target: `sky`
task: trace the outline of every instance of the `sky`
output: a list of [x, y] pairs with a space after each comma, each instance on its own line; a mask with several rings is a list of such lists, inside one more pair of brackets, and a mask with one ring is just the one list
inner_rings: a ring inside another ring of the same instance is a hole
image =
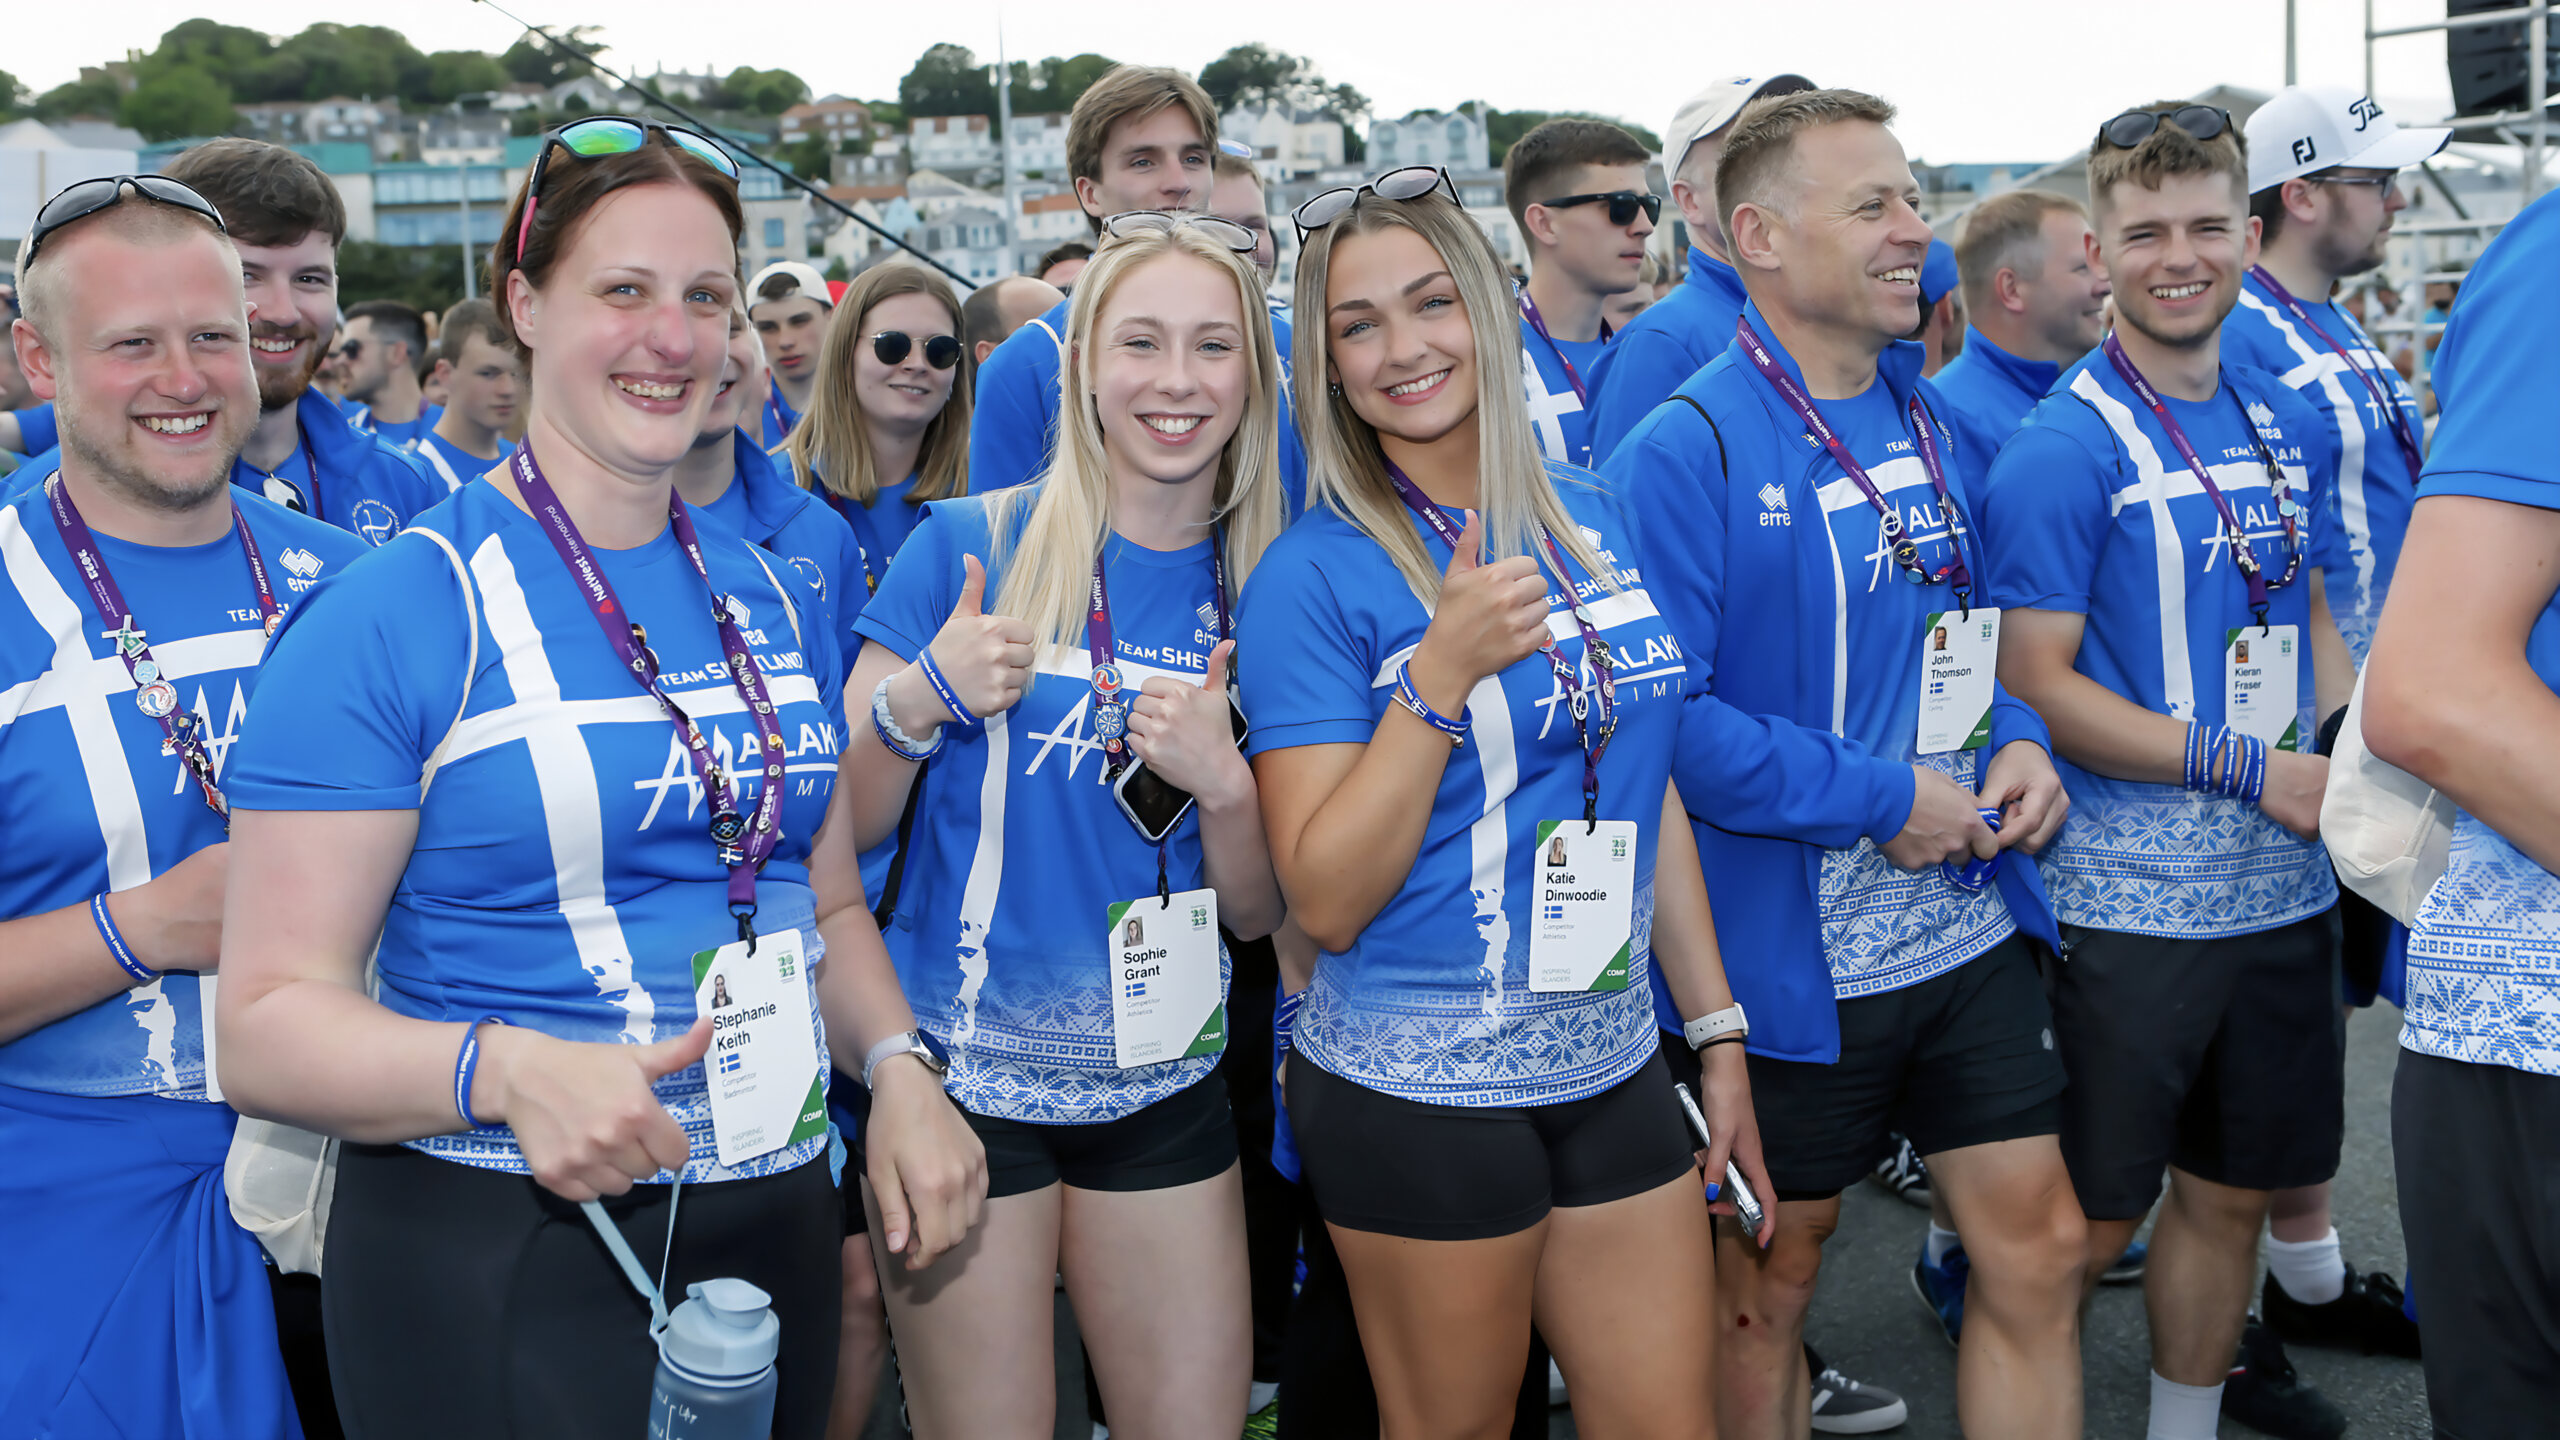
[[[2226, 84], [2272, 91], [2284, 82], [2284, 0], [1792, 0], [1534, 4], [1513, 0], [1397, 5], [1358, 0], [1255, 4], [1104, 0], [1104, 4], [986, 0], [718, 5], [647, 0], [499, 0], [527, 20], [542, 24], [601, 23], [617, 69], [791, 68], [818, 93], [893, 99], [899, 78], [930, 43], [959, 42], [992, 62], [1001, 25], [1005, 54], [1016, 59], [1095, 51], [1120, 59], [1197, 69], [1232, 45], [1255, 40], [1312, 59], [1329, 80], [1356, 86], [1384, 116], [1479, 99], [1505, 109], [1578, 109], [1620, 115], [1659, 133], [1684, 97], [1720, 75], [1795, 70], [1821, 83], [1873, 90], [1902, 108], [1897, 128], [1913, 158], [1937, 163], [2051, 160], [2084, 147], [2099, 121], [2131, 105]], [[166, 28], [197, 15], [286, 35], [318, 20], [390, 22], [422, 49], [505, 49], [521, 32], [480, 0], [410, 0], [399, 8], [294, 0], [121, 0], [51, 12], [43, 25], [14, 26], [0, 64], [37, 92], [76, 77], [78, 67], [153, 46]], [[2298, 74], [2303, 83], [2363, 84], [2363, 0], [2297, 0]], [[2449, 109], [2441, 35], [2378, 41], [2374, 90], [2401, 123], [2426, 123]], [[2442, 0], [2370, 0], [2382, 27], [2442, 18]], [[753, 17], [705, 36], [704, 16]]]

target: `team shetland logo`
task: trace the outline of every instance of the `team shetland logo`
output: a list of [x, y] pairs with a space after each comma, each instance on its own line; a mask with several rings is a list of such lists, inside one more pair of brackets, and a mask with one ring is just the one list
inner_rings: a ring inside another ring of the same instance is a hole
[[789, 564], [810, 587], [819, 601], [824, 602], [827, 597], [823, 571], [815, 561], [806, 557], [789, 557]]
[[1758, 522], [1763, 528], [1791, 525], [1792, 519], [1784, 489], [1775, 482], [1767, 482], [1756, 493], [1763, 506]]
[[371, 545], [379, 547], [401, 530], [400, 518], [388, 505], [378, 500], [368, 498], [357, 502], [351, 513], [351, 529]]

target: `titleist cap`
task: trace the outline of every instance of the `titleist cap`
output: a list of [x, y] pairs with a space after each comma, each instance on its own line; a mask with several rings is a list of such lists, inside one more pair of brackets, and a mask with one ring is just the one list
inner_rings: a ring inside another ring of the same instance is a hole
[[2281, 91], [2250, 116], [2244, 128], [2249, 158], [2249, 184], [2252, 195], [2306, 174], [2341, 166], [2363, 169], [2398, 170], [2431, 158], [2443, 149], [2453, 132], [2445, 128], [2403, 129], [2385, 115], [2379, 104], [2362, 92], [2339, 86], [2293, 86]]

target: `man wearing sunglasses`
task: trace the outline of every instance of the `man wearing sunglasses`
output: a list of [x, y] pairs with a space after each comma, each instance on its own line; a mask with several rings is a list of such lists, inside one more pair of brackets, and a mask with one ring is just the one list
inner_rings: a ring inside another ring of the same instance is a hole
[[[2054, 1034], [2072, 1083], [2063, 1100], [2063, 1151], [2089, 1227], [2090, 1281], [2122, 1251], [2168, 1181], [2145, 1276], [2151, 1331], [2150, 1437], [2210, 1440], [2221, 1412], [2283, 1436], [2336, 1436], [2344, 1417], [2294, 1376], [2268, 1333], [2243, 1330], [2271, 1191], [2323, 1183], [2336, 1172], [2343, 1128], [2343, 1050], [2330, 911], [2337, 888], [2317, 831], [2328, 761], [2313, 752], [2318, 719], [2344, 702], [2352, 669], [2325, 602], [2337, 460], [2329, 426], [2277, 377], [2225, 357], [2220, 336], [2258, 251], [2242, 139], [2219, 108], [2165, 101], [2108, 120], [2088, 153], [2094, 260], [2111, 284], [2118, 323], [2100, 350], [2072, 366], [1994, 461], [1982, 508], [1994, 602], [2004, 607], [2000, 678], [2045, 717], [2078, 813], [2041, 863], [2064, 934], [2053, 990]], [[2236, 1356], [2250, 1383], [2224, 1391]]]
[[1640, 142], [1615, 125], [1563, 118], [1542, 123], [1510, 147], [1504, 164], [1506, 201], [1530, 256], [1530, 276], [1518, 301], [1523, 344], [1522, 381], [1541, 446], [1549, 458], [1587, 467], [1592, 463], [1589, 429], [1590, 380], [1611, 333], [1602, 316], [1603, 303], [1639, 283], [1646, 246], [1660, 212], [1661, 198], [1649, 192], [1644, 172], [1649, 156]]
[[1592, 393], [1590, 439], [1594, 462], [1605, 462], [1620, 440], [1702, 365], [1722, 354], [1733, 339], [1735, 322], [1748, 298], [1728, 255], [1715, 187], [1717, 162], [1730, 125], [1754, 99], [1814, 88], [1802, 75], [1781, 74], [1774, 76], [1729, 76], [1712, 82], [1680, 106], [1665, 132], [1661, 164], [1690, 242], [1685, 280], [1638, 318], [1606, 348], [1586, 382]]
[[[1069, 116], [1067, 154], [1072, 184], [1098, 240], [1110, 216], [1141, 211], [1181, 212], [1205, 209], [1211, 202], [1218, 148], [1216, 107], [1190, 77], [1169, 68], [1121, 65], [1108, 72], [1079, 98]], [[1055, 437], [1062, 344], [1069, 302], [1063, 300], [1053, 310], [1017, 330], [978, 366], [971, 419], [971, 489], [978, 492], [1029, 482], [1046, 471]], [[1292, 516], [1303, 508], [1305, 453], [1293, 419], [1281, 426], [1282, 471]], [[1275, 342], [1284, 368], [1291, 345], [1289, 325], [1274, 313]], [[1255, 254], [1263, 241], [1250, 233], [1238, 253]], [[1281, 391], [1284, 420], [1291, 400], [1285, 381]]]
[[410, 448], [435, 426], [442, 409], [425, 403], [420, 374], [427, 362], [428, 344], [423, 316], [416, 308], [395, 300], [371, 300], [348, 308], [340, 330], [341, 339], [334, 354], [346, 365], [345, 395], [353, 425], [403, 448]]

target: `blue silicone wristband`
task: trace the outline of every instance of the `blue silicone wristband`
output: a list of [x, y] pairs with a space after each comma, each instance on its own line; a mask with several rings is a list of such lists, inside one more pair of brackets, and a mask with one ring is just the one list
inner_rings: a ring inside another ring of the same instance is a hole
[[1277, 1048], [1282, 1053], [1292, 1053], [1294, 1021], [1304, 1002], [1308, 990], [1303, 988], [1298, 992], [1282, 994], [1276, 1003], [1273, 1022]]
[[934, 661], [929, 647], [919, 651], [917, 662], [919, 669], [953, 718], [953, 723], [965, 728], [973, 728], [983, 724], [982, 720], [965, 707]]
[[106, 904], [107, 894], [101, 893], [93, 898], [90, 907], [93, 922], [112, 956], [120, 967], [139, 983], [148, 983], [160, 977], [161, 972], [144, 965], [133, 955], [116, 926]]
[[457, 1057], [454, 1081], [454, 1101], [458, 1114], [466, 1126], [476, 1130], [484, 1127], [469, 1108], [469, 1096], [476, 1073], [480, 1050], [478, 1032], [483, 1024], [506, 1024], [502, 1017], [490, 1015], [471, 1022]]
[[1453, 719], [1439, 713], [1424, 701], [1409, 677], [1409, 660], [1396, 671], [1395, 700], [1402, 706], [1451, 739], [1455, 743], [1463, 743], [1470, 724], [1464, 717]]

